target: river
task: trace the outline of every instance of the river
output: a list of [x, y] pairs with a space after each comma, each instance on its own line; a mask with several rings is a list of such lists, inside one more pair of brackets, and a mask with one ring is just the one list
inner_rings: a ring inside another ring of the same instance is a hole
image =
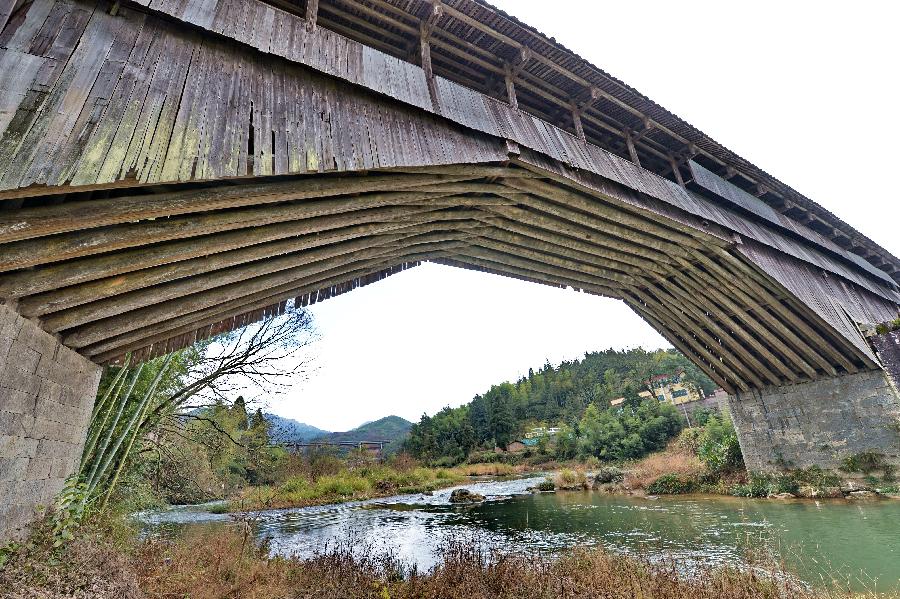
[[[659, 559], [675, 558], [686, 569], [695, 564], [742, 564], [748, 550], [768, 550], [811, 585], [836, 578], [854, 590], [900, 591], [900, 500], [773, 500], [702, 496], [644, 498], [608, 495], [589, 491], [531, 494], [526, 490], [543, 478], [523, 478], [511, 480], [474, 482], [463, 486], [487, 496], [485, 503], [468, 506], [452, 506], [448, 501], [451, 488], [431, 495], [407, 495], [369, 501], [295, 509], [273, 510], [254, 514], [253, 530], [258, 540], [268, 539], [273, 554], [308, 556], [328, 545], [349, 541], [358, 547], [366, 545], [377, 551], [389, 551], [406, 562], [426, 569], [434, 565], [438, 548], [451, 537], [474, 540], [488, 547], [553, 552], [576, 546], [602, 546], [613, 552], [636, 553]], [[193, 527], [226, 526], [232, 519], [197, 506], [138, 514], [147, 534], [174, 535]]]

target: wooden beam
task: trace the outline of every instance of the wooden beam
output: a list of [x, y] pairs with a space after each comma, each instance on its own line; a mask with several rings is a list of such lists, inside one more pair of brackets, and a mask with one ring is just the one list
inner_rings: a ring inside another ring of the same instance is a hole
[[635, 288], [631, 295], [637, 300], [636, 305], [645, 304], [646, 308], [636, 308], [646, 317], [653, 314], [658, 315], [653, 317], [657, 322], [664, 324], [664, 328], [669, 328], [693, 348], [694, 352], [698, 354], [718, 371], [722, 372], [724, 376], [733, 381], [735, 385], [743, 391], [750, 391], [750, 385], [720, 357], [715, 356], [702, 344], [696, 341], [692, 342], [691, 325], [687, 323], [682, 324], [678, 321], [683, 322], [676, 312], [650, 295]]
[[713, 381], [732, 395], [736, 394], [736, 390], [721, 373], [716, 370], [714, 365], [708, 362], [688, 344], [680, 339], [669, 327], [655, 317], [636, 297], [627, 295], [624, 299], [625, 303], [679, 350], [710, 377]]
[[67, 233], [50, 237], [26, 240], [4, 245], [0, 257], [0, 272], [12, 270], [160, 242], [307, 218], [345, 213], [372, 208], [417, 203], [433, 196], [431, 192], [396, 192], [371, 194], [346, 198], [329, 199], [301, 203], [226, 211], [216, 211], [204, 214], [176, 217]]
[[532, 270], [524, 266], [510, 264], [503, 260], [496, 260], [497, 256], [491, 257], [480, 254], [484, 253], [468, 248], [454, 252], [455, 260], [471, 265], [480, 270], [486, 270], [498, 275], [511, 277], [561, 288], [568, 287], [578, 290], [583, 290], [596, 295], [618, 299], [622, 296], [619, 291], [601, 285], [597, 285], [581, 280], [575, 280], [556, 274]]
[[581, 118], [581, 113], [573, 102], [572, 104], [571, 102], [570, 107], [573, 124], [577, 136], [582, 142], [586, 142], [586, 137]]
[[640, 167], [641, 163], [636, 149], [633, 134], [631, 130], [626, 129], [623, 133], [626, 144], [631, 161], [637, 166]]
[[[727, 364], [739, 377], [758, 388], [766, 387], [765, 383], [745, 361], [747, 357], [743, 348], [733, 353], [725, 339], [713, 337], [715, 326], [711, 319], [685, 305], [683, 298], [673, 296], [663, 284], [648, 282], [646, 289], [634, 289], [633, 293], [649, 306], [654, 307], [657, 315], [665, 318], [667, 322], [677, 323], [685, 331], [701, 343], [698, 347], [702, 347], [723, 364]], [[782, 381], [767, 369], [763, 368], [763, 372], [769, 375], [772, 382], [778, 384]], [[762, 365], [757, 360], [753, 364]]]
[[515, 86], [515, 77], [512, 68], [508, 65], [504, 65], [504, 76], [508, 103], [513, 110], [518, 110], [518, 101]]
[[665, 227], [650, 219], [639, 216], [627, 210], [598, 201], [595, 197], [589, 196], [541, 181], [517, 180], [504, 181], [507, 186], [532, 194], [519, 197], [519, 202], [533, 205], [535, 201], [534, 195], [541, 198], [544, 204], [548, 200], [602, 219], [598, 224], [602, 226], [605, 231], [672, 255], [686, 256], [686, 247], [701, 248], [703, 243], [677, 229]]
[[[801, 317], [786, 306], [769, 291], [769, 287], [778, 289], [788, 297], [793, 295], [773, 279], [764, 276], [726, 251], [720, 250], [715, 254], [722, 260], [720, 268], [726, 269], [731, 275], [730, 280], [744, 287], [745, 292], [757, 297], [772, 308], [779, 316], [783, 322], [795, 327], [799, 333], [807, 338], [820, 350], [824, 352], [849, 373], [856, 373], [860, 369], [841, 352], [835, 348], [844, 346], [842, 342], [828, 340]], [[809, 310], [808, 314], [813, 322], [822, 322], [820, 317]], [[716, 263], [708, 259], [703, 265], [713, 264], [709, 268], [717, 268]], [[800, 310], [804, 308], [801, 301], [799, 303]], [[752, 280], [755, 284], [751, 285]]]
[[[603, 286], [615, 288], [623, 287], [633, 282], [633, 277], [627, 274], [574, 259], [561, 257], [545, 251], [553, 248], [547, 244], [542, 244], [532, 241], [528, 247], [514, 243], [522, 240], [513, 236], [495, 235], [493, 236], [480, 236], [471, 240], [471, 244], [511, 255], [528, 259], [545, 264], [566, 269], [603, 280]], [[496, 239], [499, 237], [506, 237], [506, 239]]]
[[558, 232], [625, 253], [631, 254], [638, 258], [643, 258], [660, 262], [675, 262], [666, 252], [668, 246], [662, 245], [657, 248], [646, 246], [638, 240], [637, 244], [630, 236], [633, 232], [634, 238], [640, 238], [639, 234], [624, 228], [606, 228], [606, 224], [581, 213], [535, 198], [528, 198], [517, 196], [520, 202], [528, 205], [529, 209], [516, 206], [486, 206], [483, 211], [500, 216], [506, 219], [536, 225], [543, 229]]
[[[191, 252], [192, 258], [142, 269], [135, 269], [129, 258], [121, 260], [134, 270], [126, 273], [112, 271], [104, 278], [65, 287], [61, 285], [54, 290], [21, 298], [19, 305], [20, 314], [29, 318], [40, 316], [160, 284], [238, 265], [355, 239], [388, 233], [405, 233], [416, 226], [441, 218], [432, 212], [421, 212], [419, 218], [360, 224], [257, 243], [253, 236], [258, 235], [257, 228], [230, 234], [250, 238], [244, 245], [219, 251], [205, 244]], [[109, 255], [99, 256], [101, 266], [109, 261]], [[139, 260], [142, 250], [135, 252]]]
[[[341, 282], [368, 275], [396, 262], [392, 259], [381, 258], [351, 267], [337, 268], [278, 288], [265, 290], [259, 293], [243, 297], [198, 311], [185, 314], [145, 328], [139, 329], [106, 339], [96, 344], [84, 348], [82, 352], [96, 362], [101, 363], [111, 360], [128, 351], [138, 349], [143, 346], [163, 341], [178, 335], [195, 330], [200, 327], [219, 322], [224, 318], [276, 302], [292, 299], [305, 293]], [[404, 262], [406, 257], [397, 257], [398, 262]]]
[[[97, 343], [104, 339], [140, 328], [158, 324], [169, 319], [258, 292], [288, 284], [303, 278], [310, 277], [335, 267], [385, 256], [391, 253], [390, 248], [376, 247], [345, 254], [333, 260], [324, 260], [254, 277], [204, 291], [154, 304], [122, 314], [94, 321], [66, 332], [63, 336], [63, 344], [76, 349]], [[448, 247], [458, 247], [458, 242], [448, 242]]]
[[669, 153], [668, 158], [670, 163], [670, 167], [672, 171], [676, 181], [680, 187], [685, 187], [685, 182], [682, 175], [680, 171], [680, 167], [673, 153]]
[[373, 192], [407, 190], [432, 184], [468, 181], [480, 177], [476, 175], [389, 174], [383, 175], [328, 177], [313, 176], [287, 182], [224, 185], [187, 190], [65, 203], [49, 206], [41, 206], [0, 213], [0, 244], [47, 235], [151, 219], [224, 209], [290, 201], [306, 200]]
[[662, 267], [652, 261], [636, 259], [630, 255], [605, 248], [568, 237], [525, 226], [507, 219], [498, 217], [483, 216], [478, 219], [492, 226], [484, 235], [498, 239], [511, 241], [515, 240], [518, 245], [544, 247], [550, 252], [569, 257], [576, 257], [580, 260], [595, 263], [599, 260], [607, 264], [612, 268], [621, 272], [644, 275], [650, 272], [664, 273]]
[[431, 8], [430, 13], [426, 19], [420, 22], [419, 32], [420, 64], [424, 72], [428, 88], [433, 110], [438, 114], [442, 114], [440, 99], [438, 93], [432, 65], [430, 42], [431, 34], [438, 20], [443, 13], [443, 9], [440, 1], [431, 2]]
[[316, 28], [317, 20], [318, 16], [319, 0], [307, 0], [306, 9], [306, 14], [305, 16], [307, 24], [307, 31], [314, 31]]
[[581, 271], [554, 265], [548, 261], [546, 262], [539, 257], [523, 256], [495, 249], [495, 244], [485, 243], [481, 238], [473, 238], [468, 245], [455, 251], [459, 255], [487, 259], [498, 263], [516, 267], [535, 273], [541, 273], [546, 276], [573, 281], [573, 285], [582, 286], [591, 286], [608, 290], [609, 297], [619, 297], [622, 293], [617, 289], [622, 288], [609, 285], [610, 281]]
[[[492, 216], [485, 213], [477, 219], [494, 227], [497, 232], [506, 231], [522, 236], [529, 237], [558, 246], [594, 256], [594, 260], [608, 261], [618, 269], [627, 272], [636, 272], [645, 274], [649, 272], [664, 274], [665, 270], [657, 262], [607, 247], [598, 241], [590, 242], [595, 236], [592, 231], [585, 229], [583, 233], [576, 233], [577, 237], [572, 235], [576, 226], [565, 222], [566, 229], [548, 228], [548, 220], [514, 220], [498, 216]], [[521, 211], [519, 215], [527, 215], [527, 211]]]
[[207, 235], [100, 254], [61, 263], [54, 263], [26, 270], [15, 271], [0, 276], [0, 297], [14, 298], [43, 293], [95, 280], [237, 249], [263, 243], [363, 224], [397, 222], [399, 227], [406, 226], [403, 222], [434, 212], [433, 208], [404, 205], [355, 211], [348, 213], [256, 226]]
[[[742, 285], [734, 280], [734, 276], [726, 272], [724, 268], [716, 264], [712, 260], [706, 259], [701, 262], [710, 272], [696, 264], [688, 270], [687, 262], [681, 265], [694, 280], [696, 284], [713, 292], [732, 298], [737, 302], [746, 307], [747, 311], [767, 324], [770, 331], [784, 342], [812, 360], [827, 373], [834, 377], [838, 375], [836, 369], [826, 358], [798, 336], [792, 329], [793, 325], [785, 319], [774, 317], [765, 306], [761, 306], [759, 291], [753, 297], [745, 291]], [[773, 302], [766, 305], [780, 304], [777, 299], [772, 298]]]
[[[426, 224], [407, 228], [400, 231], [391, 230], [367, 229], [367, 235], [361, 238], [359, 228], [352, 232], [336, 233], [318, 243], [315, 239], [298, 242], [290, 240], [219, 254], [206, 258], [160, 267], [149, 273], [142, 271], [90, 286], [81, 296], [98, 290], [104, 295], [92, 301], [54, 312], [39, 319], [44, 330], [56, 332], [203, 291], [323, 261], [331, 260], [351, 253], [389, 246], [393, 243], [403, 241], [404, 247], [429, 241], [421, 239], [420, 233], [441, 230], [442, 225]], [[454, 233], [443, 232], [438, 240], [443, 241], [467, 236], [466, 232]], [[122, 282], [135, 290], [117, 293], [117, 283]], [[156, 284], [140, 286], [145, 278]], [[406, 239], [419, 234], [418, 241]]]

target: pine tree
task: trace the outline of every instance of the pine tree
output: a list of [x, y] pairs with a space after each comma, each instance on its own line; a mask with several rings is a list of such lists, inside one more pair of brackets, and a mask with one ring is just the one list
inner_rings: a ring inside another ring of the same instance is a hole
[[246, 403], [243, 397], [239, 396], [234, 402], [230, 410], [231, 414], [236, 418], [236, 423], [238, 430], [245, 431], [243, 430], [248, 430], [249, 424], [246, 407]]

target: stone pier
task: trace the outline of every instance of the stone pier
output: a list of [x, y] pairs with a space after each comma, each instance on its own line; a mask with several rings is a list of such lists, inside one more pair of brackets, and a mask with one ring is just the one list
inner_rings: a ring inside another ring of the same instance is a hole
[[738, 435], [745, 463], [749, 471], [770, 471], [818, 466], [825, 468], [838, 468], [845, 457], [863, 452], [873, 451], [883, 454], [889, 462], [900, 464], [900, 399], [886, 372], [876, 370], [793, 385], [743, 393], [729, 397], [728, 404]]
[[73, 473], [80, 457], [102, 369], [61, 344], [31, 321], [24, 319], [6, 305], [0, 305], [0, 545], [7, 540], [21, 538], [27, 525], [42, 507], [51, 504], [66, 478]]

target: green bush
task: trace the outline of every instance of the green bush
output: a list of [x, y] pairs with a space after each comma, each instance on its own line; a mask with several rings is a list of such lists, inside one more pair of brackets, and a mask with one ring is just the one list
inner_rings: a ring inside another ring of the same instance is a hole
[[694, 481], [687, 479], [683, 479], [676, 474], [665, 474], [653, 481], [647, 488], [647, 492], [654, 495], [677, 494], [685, 494], [693, 492], [697, 486]]
[[721, 417], [710, 416], [697, 439], [698, 443], [697, 454], [701, 461], [713, 472], [726, 472], [736, 470], [743, 466], [743, 460], [736, 432], [730, 419], [726, 414]]
[[620, 469], [613, 466], [607, 466], [599, 469], [595, 475], [594, 481], [599, 484], [616, 483], [621, 483], [624, 479], [624, 472]]
[[827, 487], [833, 487], [840, 486], [840, 480], [838, 476], [832, 472], [824, 470], [817, 466], [813, 466], [806, 469], [795, 470], [791, 473], [795, 480], [804, 485], [810, 486], [820, 491]]
[[855, 454], [845, 457], [842, 461], [841, 470], [850, 473], [856, 473], [869, 474], [883, 467], [884, 455], [876, 452], [869, 451]]
[[799, 491], [800, 485], [797, 479], [791, 474], [783, 474], [776, 477], [773, 485], [770, 485], [770, 491], [775, 494], [784, 493], [790, 493], [796, 495]]
[[555, 490], [555, 485], [554, 481], [548, 478], [540, 482], [537, 487], [539, 491], [551, 491]]

